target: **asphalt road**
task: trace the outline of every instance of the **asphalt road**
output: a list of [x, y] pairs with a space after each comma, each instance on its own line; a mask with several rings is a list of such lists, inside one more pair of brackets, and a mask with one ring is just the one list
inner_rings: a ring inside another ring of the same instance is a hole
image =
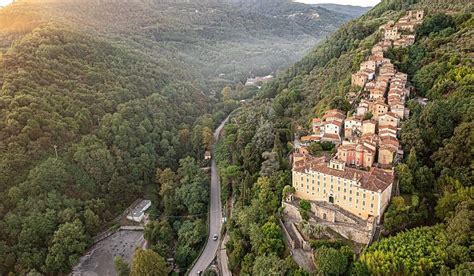
[[[189, 274], [191, 276], [197, 275], [198, 271], [205, 271], [215, 257], [218, 249], [221, 237], [220, 236], [222, 225], [222, 212], [220, 194], [220, 182], [216, 164], [213, 153], [212, 157], [211, 172], [210, 203], [210, 209], [209, 234], [206, 246], [204, 250], [192, 269]], [[217, 142], [219, 135], [228, 119], [228, 116], [219, 126], [215, 131], [214, 134], [215, 141]], [[218, 234], [218, 240], [214, 241], [213, 238], [214, 234]]]

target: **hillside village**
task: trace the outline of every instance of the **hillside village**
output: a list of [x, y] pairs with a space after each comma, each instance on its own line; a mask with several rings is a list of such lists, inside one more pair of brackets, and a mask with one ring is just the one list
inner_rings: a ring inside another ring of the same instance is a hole
[[[353, 90], [357, 91], [356, 95], [347, 94], [353, 108], [349, 115], [337, 109], [327, 110], [321, 118], [313, 118], [311, 125], [311, 134], [297, 139], [293, 156], [292, 183], [294, 190], [283, 203], [286, 220], [296, 222], [302, 219], [300, 204], [302, 200], [310, 202], [309, 222], [326, 226], [348, 239], [358, 243], [367, 244], [371, 242], [379, 229], [379, 224], [394, 192], [396, 183], [394, 171], [394, 166], [404, 155], [399, 142], [400, 121], [409, 118], [410, 111], [405, 104], [412, 88], [407, 85], [407, 74], [397, 71], [394, 65], [383, 53], [391, 47], [407, 47], [415, 42], [415, 28], [422, 23], [424, 12], [420, 10], [409, 11], [396, 22], [390, 21], [379, 28], [382, 38], [371, 50], [371, 54], [360, 65], [360, 70], [352, 74], [351, 83]], [[324, 155], [317, 157], [310, 154], [309, 147], [313, 143], [331, 143], [335, 145], [335, 152], [332, 156]], [[287, 232], [298, 232], [298, 228], [294, 227]]]

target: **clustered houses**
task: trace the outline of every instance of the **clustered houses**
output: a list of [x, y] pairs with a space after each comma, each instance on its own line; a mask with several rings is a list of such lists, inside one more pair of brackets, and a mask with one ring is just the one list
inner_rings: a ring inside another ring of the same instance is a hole
[[413, 11], [408, 11], [407, 14], [399, 19], [398, 22], [390, 21], [384, 25], [379, 28], [384, 31], [384, 40], [393, 42], [393, 47], [405, 47], [411, 45], [415, 42], [415, 37], [414, 32], [416, 27], [421, 24], [424, 16], [423, 10], [417, 10]]
[[346, 117], [343, 112], [339, 110], [334, 109], [326, 112], [322, 118], [314, 118], [312, 122], [312, 134], [308, 136], [301, 137], [301, 142], [306, 145], [311, 142], [330, 142], [336, 144], [340, 144], [341, 142], [343, 133], [342, 133], [344, 122]]
[[[383, 39], [372, 48], [370, 56], [360, 66], [360, 70], [352, 75], [352, 85], [360, 87], [362, 97], [353, 115], [347, 118], [344, 113], [338, 110], [328, 110], [322, 118], [315, 118], [312, 122], [312, 135], [301, 137], [302, 145], [294, 156], [293, 171], [293, 183], [296, 197], [309, 200], [313, 202], [331, 203], [365, 220], [372, 219], [379, 221], [390, 200], [394, 179], [393, 166], [396, 160], [402, 153], [397, 135], [401, 120], [408, 118], [410, 112], [406, 107], [405, 102], [410, 93], [407, 83], [407, 74], [397, 71], [390, 59], [384, 57], [384, 51], [392, 47], [412, 45], [414, 41], [413, 31], [423, 18], [423, 11], [410, 11], [397, 22], [390, 22], [380, 28], [384, 31]], [[310, 156], [305, 146], [312, 142], [324, 142], [331, 142], [337, 145], [337, 152], [330, 160], [325, 157], [317, 158]], [[410, 40], [410, 43], [402, 43], [401, 39]]]

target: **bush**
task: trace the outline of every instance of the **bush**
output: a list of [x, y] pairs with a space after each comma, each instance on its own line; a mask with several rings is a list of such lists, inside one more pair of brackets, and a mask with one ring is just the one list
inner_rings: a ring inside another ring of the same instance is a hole
[[316, 250], [322, 247], [332, 248], [336, 249], [340, 249], [342, 247], [346, 245], [343, 241], [339, 240], [311, 240], [310, 243], [312, 249]]
[[311, 207], [310, 203], [306, 200], [301, 200], [299, 204], [300, 209], [305, 210], [303, 211], [308, 211], [312, 208]]
[[315, 255], [315, 262], [316, 268], [319, 273], [323, 275], [340, 275], [345, 273], [347, 269], [348, 264], [348, 260], [346, 256], [335, 248], [321, 247], [316, 250]]
[[427, 36], [431, 34], [436, 34], [447, 28], [451, 28], [455, 27], [455, 23], [452, 17], [443, 13], [438, 13], [436, 14], [428, 17], [424, 20], [422, 24], [417, 30], [417, 36]]

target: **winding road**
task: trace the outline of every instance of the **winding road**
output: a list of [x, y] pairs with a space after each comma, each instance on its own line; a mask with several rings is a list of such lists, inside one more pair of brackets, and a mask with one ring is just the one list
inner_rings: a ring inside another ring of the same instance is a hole
[[[204, 272], [211, 263], [215, 257], [220, 243], [220, 234], [222, 226], [222, 213], [220, 193], [220, 182], [216, 163], [214, 157], [214, 151], [212, 155], [211, 174], [210, 201], [209, 232], [209, 236], [205, 247], [189, 274], [189, 275], [194, 276], [200, 271]], [[228, 121], [229, 117], [227, 117], [216, 129], [214, 133], [214, 138], [217, 143], [220, 134], [226, 122]], [[218, 240], [214, 241], [213, 238], [214, 234], [218, 234]]]

